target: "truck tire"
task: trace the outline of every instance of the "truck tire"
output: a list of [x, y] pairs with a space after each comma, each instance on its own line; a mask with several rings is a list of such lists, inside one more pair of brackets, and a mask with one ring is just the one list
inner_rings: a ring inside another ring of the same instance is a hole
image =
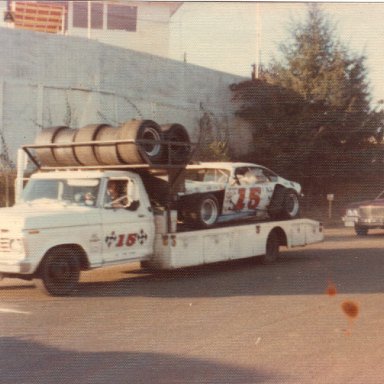
[[[53, 148], [53, 154], [55, 158], [58, 165], [61, 166], [73, 166], [80, 165], [76, 157], [74, 152], [74, 148], [70, 146], [64, 146], [62, 147]], [[54, 141], [55, 144], [72, 144], [77, 130], [69, 128], [65, 129], [60, 129], [55, 136]]]
[[262, 264], [266, 264], [264, 265], [275, 263], [279, 256], [279, 250], [280, 242], [276, 232], [272, 231], [269, 235], [267, 239], [266, 247], [266, 251], [265, 255], [262, 256], [261, 259]]
[[98, 144], [99, 141], [101, 143], [109, 141], [115, 141], [119, 139], [119, 129], [108, 125], [105, 125], [99, 129], [96, 136], [94, 148], [94, 151], [99, 164], [104, 165], [118, 165], [122, 164], [119, 157], [117, 150], [117, 144], [113, 143], [105, 145], [106, 144]]
[[[164, 151], [164, 162], [172, 164], [188, 164], [191, 152], [191, 148], [189, 135], [186, 129], [183, 125], [175, 123], [175, 124], [162, 125], [161, 130], [164, 136], [164, 140], [172, 142], [178, 142], [180, 145], [175, 145], [169, 144], [165, 146]], [[186, 143], [182, 146], [181, 143]]]
[[[37, 136], [35, 140], [34, 144], [39, 145], [44, 145], [53, 144], [57, 135], [61, 130], [68, 129], [68, 126], [54, 126], [56, 127], [51, 127], [43, 129]], [[44, 166], [58, 166], [57, 162], [54, 156], [52, 147], [46, 148], [36, 148], [36, 156], [40, 163]]]
[[[94, 145], [74, 146], [74, 152], [78, 160], [81, 164], [85, 166], [100, 165], [96, 157], [95, 152]], [[74, 138], [74, 143], [89, 142], [93, 142], [96, 138], [99, 130], [108, 125], [106, 124], [90, 124], [86, 126], [79, 129], [76, 134]]]
[[[155, 163], [160, 163], [164, 157], [164, 146], [161, 145], [160, 140], [162, 140], [162, 135], [160, 127], [157, 123], [151, 120], [131, 120], [119, 127], [119, 134], [118, 139], [123, 140], [132, 140], [133, 143], [128, 143], [118, 144], [117, 147], [119, 158], [126, 164]], [[154, 142], [144, 142], [140, 140], [150, 140]]]
[[368, 234], [368, 228], [366, 227], [361, 226], [357, 225], [355, 225], [355, 232], [357, 236], [367, 236]]
[[44, 258], [39, 268], [35, 281], [36, 286], [44, 292], [54, 296], [62, 296], [71, 294], [78, 286], [80, 275], [80, 263], [78, 258], [67, 248], [57, 248], [48, 252]]
[[217, 198], [212, 194], [207, 194], [194, 198], [190, 200], [188, 199], [184, 201], [190, 206], [186, 207], [185, 216], [187, 224], [198, 228], [207, 229], [215, 225], [219, 216], [219, 204]]

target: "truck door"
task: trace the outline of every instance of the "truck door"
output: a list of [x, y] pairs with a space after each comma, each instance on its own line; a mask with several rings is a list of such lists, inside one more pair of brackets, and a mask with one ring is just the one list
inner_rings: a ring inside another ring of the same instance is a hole
[[109, 179], [105, 193], [102, 211], [102, 221], [104, 242], [103, 243], [103, 256], [104, 262], [110, 263], [141, 258], [152, 253], [153, 239], [154, 235], [153, 226], [153, 220], [151, 215], [147, 208], [141, 205], [137, 191], [137, 187], [132, 179], [126, 178], [117, 178], [115, 179]]

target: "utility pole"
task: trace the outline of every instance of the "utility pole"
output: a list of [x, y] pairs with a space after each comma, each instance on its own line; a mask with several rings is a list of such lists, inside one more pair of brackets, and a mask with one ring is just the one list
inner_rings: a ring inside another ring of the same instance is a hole
[[261, 53], [261, 25], [260, 8], [260, 4], [258, 1], [256, 4], [256, 60], [254, 70], [255, 78], [258, 79], [260, 74], [261, 56], [260, 51]]
[[87, 17], [87, 36], [89, 40], [91, 37], [91, 1], [87, 1]]

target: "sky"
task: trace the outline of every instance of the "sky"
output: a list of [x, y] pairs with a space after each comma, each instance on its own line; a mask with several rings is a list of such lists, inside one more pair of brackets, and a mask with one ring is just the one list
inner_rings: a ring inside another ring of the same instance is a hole
[[[185, 2], [172, 18], [171, 27], [171, 58], [183, 61], [185, 57], [187, 62], [218, 70], [243, 76], [251, 76], [252, 66], [258, 59], [264, 65], [268, 64], [272, 57], [278, 57], [279, 53], [278, 47], [280, 43], [285, 42], [289, 36], [288, 31], [290, 23], [303, 20], [306, 14], [306, 2], [285, 2], [281, 3], [273, 2], [223, 2]], [[366, 65], [372, 98], [372, 107], [376, 107], [379, 100], [384, 100], [384, 3], [374, 3], [358, 2], [348, 3], [318, 2], [336, 28], [334, 36], [356, 54], [367, 56]]]

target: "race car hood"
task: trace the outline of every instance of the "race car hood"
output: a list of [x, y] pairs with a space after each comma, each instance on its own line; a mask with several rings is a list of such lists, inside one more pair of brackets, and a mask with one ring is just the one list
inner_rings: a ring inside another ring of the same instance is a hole
[[0, 231], [8, 230], [10, 231], [48, 228], [69, 227], [85, 225], [92, 223], [95, 224], [95, 217], [98, 213], [98, 209], [88, 207], [68, 206], [60, 205], [58, 204], [46, 206], [35, 204], [30, 205], [26, 204], [21, 204], [8, 208], [2, 208], [0, 211], [1, 222], [0, 227]]

